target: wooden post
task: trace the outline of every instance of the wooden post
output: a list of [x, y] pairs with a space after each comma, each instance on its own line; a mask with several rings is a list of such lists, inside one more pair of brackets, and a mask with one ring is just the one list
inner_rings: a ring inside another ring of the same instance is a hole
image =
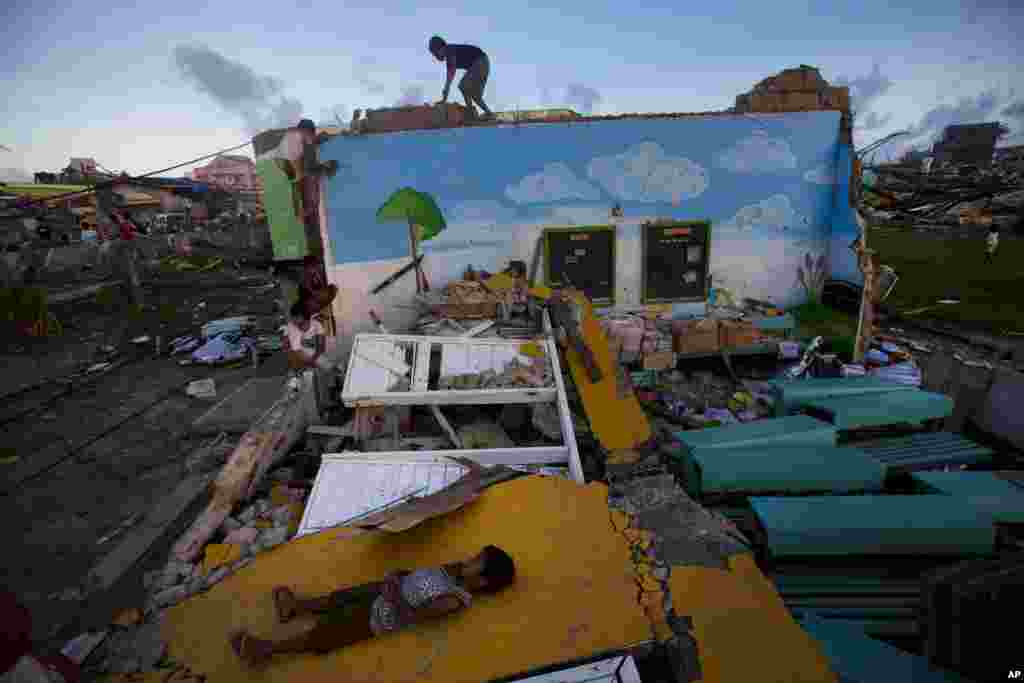
[[[409, 225], [409, 232], [411, 253], [414, 263], [418, 256], [417, 225], [410, 220]], [[416, 279], [417, 293], [422, 293], [422, 282], [423, 278], [421, 269], [418, 262], [415, 267], [416, 271]]]

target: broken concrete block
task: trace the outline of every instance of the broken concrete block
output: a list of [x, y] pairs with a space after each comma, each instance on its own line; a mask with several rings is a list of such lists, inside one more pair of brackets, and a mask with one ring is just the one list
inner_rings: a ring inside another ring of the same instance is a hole
[[286, 527], [276, 527], [262, 532], [257, 542], [261, 549], [268, 550], [282, 544], [288, 540], [289, 536], [289, 529]]
[[246, 526], [238, 529], [227, 535], [224, 540], [224, 544], [229, 544], [241, 546], [245, 546], [254, 542], [259, 534], [259, 530], [251, 526]]
[[272, 510], [270, 514], [271, 518], [276, 526], [285, 526], [290, 522], [291, 516], [291, 510], [289, 506], [283, 505], [284, 506], [277, 507]]
[[166, 589], [156, 594], [153, 598], [154, 604], [159, 607], [166, 607], [171, 606], [179, 602], [188, 596], [188, 587], [184, 585], [178, 585]]

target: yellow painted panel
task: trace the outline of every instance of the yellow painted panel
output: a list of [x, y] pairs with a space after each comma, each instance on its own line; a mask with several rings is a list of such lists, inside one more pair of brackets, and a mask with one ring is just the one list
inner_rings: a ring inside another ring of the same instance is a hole
[[493, 275], [484, 282], [485, 286], [492, 291], [503, 291], [510, 290], [514, 287], [516, 280], [510, 274], [504, 273], [499, 273], [494, 275]]
[[553, 292], [551, 288], [544, 286], [538, 286], [527, 289], [528, 293], [532, 297], [546, 301], [550, 298]]
[[594, 434], [606, 449], [612, 450], [633, 448], [651, 438], [651, 431], [646, 415], [632, 392], [625, 398], [619, 398], [616, 378], [617, 360], [612, 358], [604, 332], [594, 315], [592, 305], [582, 297], [576, 300], [584, 305], [582, 329], [585, 342], [592, 352], [603, 375], [602, 380], [595, 384], [591, 382], [579, 356], [573, 348], [566, 348], [566, 355], [576, 387], [583, 403]]
[[204, 557], [201, 564], [202, 574], [208, 574], [218, 568], [227, 564], [233, 563], [241, 558], [241, 546], [233, 544], [218, 544], [212, 543], [206, 546]]
[[815, 640], [794, 621], [773, 586], [757, 567], [751, 554], [731, 557], [729, 571], [700, 567], [674, 567], [669, 581], [673, 604], [677, 613], [691, 616], [694, 624], [694, 634], [698, 643], [703, 683], [732, 683], [736, 681], [755, 680], [764, 683], [826, 683], [838, 681], [826, 657]]
[[[492, 487], [465, 508], [396, 535], [324, 533], [301, 538], [261, 555], [257, 561], [211, 589], [169, 610], [163, 624], [171, 655], [190, 669], [207, 675], [211, 683], [294, 680], [304, 683], [433, 681], [474, 683], [651, 639], [651, 624], [636, 600], [636, 588], [626, 540], [611, 529], [609, 514], [620, 529], [626, 518], [607, 509], [607, 487], [597, 482], [584, 486], [560, 478], [529, 476]], [[478, 597], [472, 609], [439, 621], [323, 655], [278, 656], [265, 672], [246, 670], [231, 651], [226, 638], [233, 628], [245, 627], [260, 636], [283, 637], [295, 634], [304, 624], [279, 625], [274, 618], [271, 591], [276, 585], [290, 585], [300, 593], [323, 594], [338, 588], [370, 581], [396, 569], [432, 566], [473, 555], [489, 543], [506, 549], [517, 562], [517, 584], [495, 595]]]

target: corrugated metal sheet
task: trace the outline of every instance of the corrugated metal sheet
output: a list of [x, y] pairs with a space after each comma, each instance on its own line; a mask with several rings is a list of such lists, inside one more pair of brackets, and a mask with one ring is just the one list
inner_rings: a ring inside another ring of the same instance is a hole
[[[954, 405], [950, 397], [940, 394], [915, 390], [811, 400], [803, 404], [804, 410], [825, 416], [839, 429], [850, 429], [906, 423], [916, 424], [929, 420], [945, 418], [952, 414]], [[906, 385], [890, 385], [900, 387]]]
[[792, 498], [752, 497], [750, 503], [766, 533], [767, 547], [774, 557], [796, 556], [883, 555], [905, 556], [924, 555], [960, 556], [993, 553], [995, 539], [993, 511], [965, 499], [940, 495], [882, 495], [878, 496], [839, 496]]
[[828, 444], [822, 445], [787, 444], [783, 445], [759, 445], [742, 448], [694, 448], [689, 452], [696, 464], [700, 479], [700, 492], [704, 494], [739, 493], [799, 493], [822, 492], [845, 493], [882, 490], [886, 473], [885, 466], [855, 448], [842, 448]]
[[876, 377], [847, 377], [845, 378], [811, 378], [788, 381], [784, 380], [773, 380], [769, 382], [777, 396], [776, 407], [777, 415], [796, 411], [803, 405], [813, 401], [840, 397], [894, 392], [914, 389], [914, 387], [888, 382]]
[[857, 447], [876, 460], [886, 465], [890, 471], [913, 471], [990, 462], [994, 455], [994, 451], [952, 432], [928, 432], [904, 437], [857, 443]]
[[760, 420], [748, 423], [706, 429], [676, 432], [674, 437], [689, 449], [700, 448], [731, 448], [755, 445], [835, 445], [836, 428], [827, 423], [808, 416], [800, 415], [773, 419]]

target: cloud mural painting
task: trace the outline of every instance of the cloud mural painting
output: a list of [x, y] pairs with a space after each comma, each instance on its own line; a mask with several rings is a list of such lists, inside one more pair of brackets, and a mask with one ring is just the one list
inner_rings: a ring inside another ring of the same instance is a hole
[[809, 223], [807, 219], [799, 215], [792, 205], [789, 196], [782, 194], [777, 194], [755, 204], [749, 205], [742, 208], [729, 220], [715, 226], [716, 231], [734, 231], [743, 233], [756, 231], [766, 233], [801, 232], [809, 229]]
[[834, 167], [826, 164], [822, 164], [805, 172], [803, 179], [808, 182], [821, 185], [834, 185], [837, 181], [834, 171]]
[[757, 131], [752, 135], [739, 141], [733, 146], [718, 155], [716, 164], [721, 168], [735, 173], [750, 174], [762, 174], [797, 169], [797, 158], [793, 153], [788, 142], [784, 139], [770, 137], [762, 131]]
[[594, 158], [588, 166], [588, 176], [619, 200], [653, 203], [660, 202], [678, 203], [681, 199], [690, 199], [700, 196], [709, 186], [708, 174], [700, 164], [683, 157], [674, 157], [667, 154], [660, 145], [652, 142], [644, 142], [631, 146], [621, 154]]
[[526, 176], [517, 183], [506, 188], [505, 197], [519, 204], [544, 203], [571, 200], [597, 201], [602, 197], [599, 190], [580, 178], [563, 161], [545, 164], [541, 172]]

